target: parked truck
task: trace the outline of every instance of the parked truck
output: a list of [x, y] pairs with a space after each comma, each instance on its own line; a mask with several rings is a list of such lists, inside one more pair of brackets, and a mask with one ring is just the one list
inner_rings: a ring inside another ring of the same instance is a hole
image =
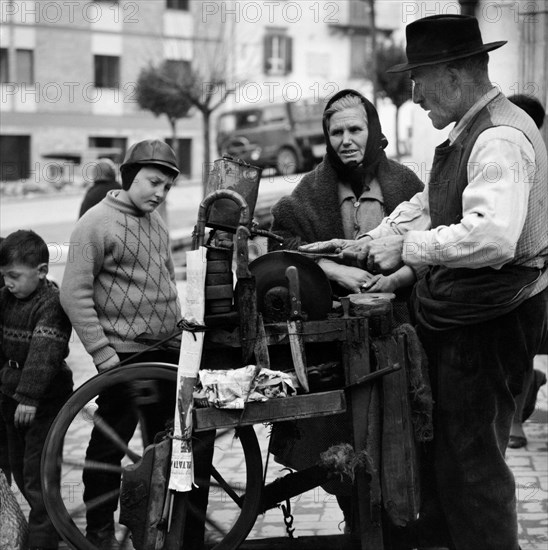
[[325, 100], [301, 100], [292, 102], [290, 101], [252, 105], [227, 111], [220, 115], [217, 122], [217, 147], [220, 155], [236, 158], [263, 168], [275, 168], [279, 174], [290, 174], [309, 170], [322, 159], [325, 152], [325, 141], [321, 123]]

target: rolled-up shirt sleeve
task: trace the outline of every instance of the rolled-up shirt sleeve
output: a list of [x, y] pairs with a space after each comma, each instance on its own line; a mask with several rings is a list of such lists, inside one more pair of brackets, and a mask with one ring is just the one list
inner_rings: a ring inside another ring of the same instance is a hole
[[468, 164], [469, 182], [462, 195], [463, 213], [461, 221], [457, 224], [431, 228], [428, 207], [428, 188], [407, 203], [403, 203], [377, 228], [368, 234], [374, 238], [392, 234], [404, 235], [402, 258], [405, 264], [415, 267], [426, 265], [443, 265], [455, 268], [459, 267], [478, 268], [488, 266], [500, 268], [514, 257], [516, 245], [525, 223], [530, 187], [535, 174], [535, 157], [533, 147], [520, 130], [506, 126], [500, 126], [481, 133], [472, 149]]

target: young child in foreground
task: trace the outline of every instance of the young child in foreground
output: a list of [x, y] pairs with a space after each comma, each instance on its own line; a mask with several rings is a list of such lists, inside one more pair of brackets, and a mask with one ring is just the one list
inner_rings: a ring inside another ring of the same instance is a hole
[[41, 488], [40, 469], [41, 453], [51, 424], [73, 389], [72, 373], [65, 362], [69, 350], [68, 345], [71, 334], [71, 325], [60, 304], [58, 288], [48, 280], [49, 251], [43, 239], [31, 230], [19, 230], [7, 236], [0, 245], [0, 272], [6, 283], [0, 292], [0, 412], [6, 428], [10, 468], [16, 483], [30, 505], [29, 524], [29, 550], [49, 550], [58, 548], [59, 537], [46, 512]]

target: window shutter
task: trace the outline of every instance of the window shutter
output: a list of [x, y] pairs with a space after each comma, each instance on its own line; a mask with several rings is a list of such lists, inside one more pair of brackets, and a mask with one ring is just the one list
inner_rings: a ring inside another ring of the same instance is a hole
[[269, 74], [271, 67], [269, 60], [272, 56], [272, 36], [265, 35], [263, 41], [263, 56], [264, 54], [263, 63], [263, 69], [265, 74]]
[[289, 37], [285, 37], [285, 74], [287, 74], [291, 73], [293, 69], [292, 62], [292, 41], [293, 41], [292, 37], [287, 36]]

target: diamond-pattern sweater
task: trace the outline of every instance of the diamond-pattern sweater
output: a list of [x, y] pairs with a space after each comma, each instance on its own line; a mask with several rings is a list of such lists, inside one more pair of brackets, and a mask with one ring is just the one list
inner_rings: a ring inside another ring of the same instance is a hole
[[157, 212], [143, 213], [131, 205], [117, 199], [118, 191], [111, 191], [100, 203], [88, 211], [77, 223], [71, 237], [68, 257], [61, 289], [61, 302], [83, 344], [97, 366], [118, 353], [133, 353], [147, 348], [143, 345], [135, 342], [133, 338], [144, 332], [156, 334], [174, 331], [181, 316], [167, 226]]
[[68, 345], [71, 334], [71, 325], [59, 302], [59, 289], [51, 282], [44, 279], [30, 296], [24, 299], [19, 299], [12, 295], [5, 286], [0, 291], [0, 392], [23, 404], [37, 406], [46, 399], [67, 397], [71, 393], [73, 385], [72, 374], [64, 360], [70, 351]]

